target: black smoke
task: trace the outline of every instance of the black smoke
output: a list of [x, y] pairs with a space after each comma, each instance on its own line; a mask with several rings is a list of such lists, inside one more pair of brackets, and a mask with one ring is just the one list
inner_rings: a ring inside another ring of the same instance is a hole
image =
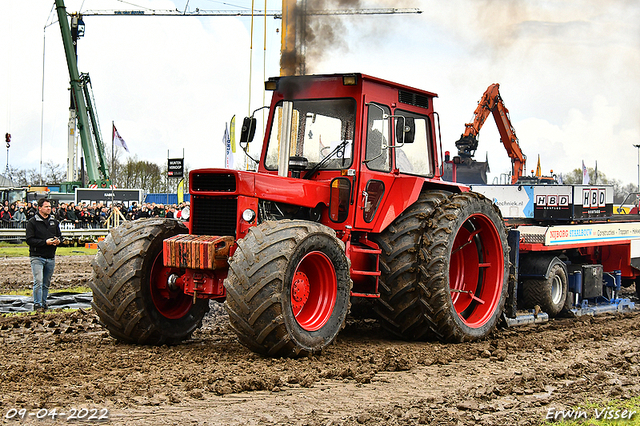
[[300, 0], [296, 3], [293, 13], [293, 19], [295, 19], [295, 27], [296, 37], [295, 50], [283, 51], [281, 58], [281, 68], [289, 74], [301, 75], [313, 73], [314, 65], [318, 63], [326, 51], [346, 49], [348, 45], [347, 35], [348, 31], [344, 23], [349, 15], [336, 14], [315, 14], [319, 11], [326, 11], [351, 9], [358, 10], [364, 7], [361, 0]]

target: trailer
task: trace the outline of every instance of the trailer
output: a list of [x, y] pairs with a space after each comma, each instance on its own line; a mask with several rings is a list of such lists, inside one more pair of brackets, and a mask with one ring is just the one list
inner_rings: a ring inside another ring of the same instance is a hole
[[616, 221], [623, 220], [627, 221], [640, 218], [638, 215], [624, 216], [614, 215], [613, 187], [609, 185], [558, 185], [536, 184], [519, 184], [515, 185], [470, 185], [471, 190], [481, 193], [492, 200], [500, 209], [502, 216], [508, 224], [534, 224], [579, 222], [590, 221]]
[[473, 185], [471, 189], [489, 197], [500, 210], [509, 229], [513, 283], [514, 305], [519, 314], [507, 319], [507, 324], [514, 325], [541, 321], [560, 315], [578, 315], [611, 312], [621, 312], [635, 308], [635, 303], [628, 299], [618, 297], [621, 287], [630, 287], [637, 278], [640, 267], [640, 216], [613, 214], [613, 187], [605, 185]]

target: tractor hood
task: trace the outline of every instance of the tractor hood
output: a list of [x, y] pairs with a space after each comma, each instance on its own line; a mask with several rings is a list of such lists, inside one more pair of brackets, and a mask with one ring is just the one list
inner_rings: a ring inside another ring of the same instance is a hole
[[330, 194], [330, 181], [323, 181], [305, 180], [255, 172], [224, 169], [200, 169], [190, 172], [190, 193], [195, 195], [214, 196], [244, 196], [285, 203], [290, 203], [306, 207], [314, 207], [321, 203], [328, 205]]

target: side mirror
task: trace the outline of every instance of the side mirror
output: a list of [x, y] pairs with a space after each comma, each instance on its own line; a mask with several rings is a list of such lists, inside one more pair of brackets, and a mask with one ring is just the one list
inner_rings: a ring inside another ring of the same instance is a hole
[[396, 144], [401, 145], [405, 143], [413, 143], [415, 139], [415, 121], [413, 117], [407, 117], [399, 116], [396, 120]]
[[256, 124], [257, 120], [252, 117], [245, 117], [243, 121], [240, 138], [240, 142], [252, 142], [255, 136]]

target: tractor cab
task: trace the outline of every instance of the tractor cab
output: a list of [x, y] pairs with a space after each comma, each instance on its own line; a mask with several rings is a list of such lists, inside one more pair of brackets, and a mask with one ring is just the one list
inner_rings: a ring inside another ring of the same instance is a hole
[[[274, 77], [265, 83], [266, 89], [274, 91], [266, 125], [264, 142], [258, 170], [259, 174], [276, 176], [304, 181], [330, 183], [330, 199], [324, 200], [327, 208], [326, 221], [320, 221], [337, 230], [347, 225], [368, 230], [380, 230], [395, 218], [393, 212], [400, 213], [417, 198], [425, 179], [435, 179], [438, 173], [433, 118], [433, 102], [434, 94], [361, 74]], [[254, 137], [256, 118], [249, 117], [244, 120], [240, 144], [243, 148]], [[380, 209], [393, 187], [395, 195], [388, 207], [394, 206], [393, 210]], [[315, 207], [319, 216], [323, 212], [320, 203]]]
[[[435, 165], [432, 153], [435, 149], [433, 129], [430, 119], [433, 115], [432, 99], [437, 95], [360, 74], [283, 77], [272, 78], [265, 83], [267, 90], [274, 90], [259, 171], [286, 176], [313, 179], [318, 175], [334, 175], [336, 171], [361, 169], [388, 173], [394, 171], [434, 178]], [[256, 119], [246, 118], [240, 142], [248, 142]], [[284, 145], [281, 140], [289, 142]]]

